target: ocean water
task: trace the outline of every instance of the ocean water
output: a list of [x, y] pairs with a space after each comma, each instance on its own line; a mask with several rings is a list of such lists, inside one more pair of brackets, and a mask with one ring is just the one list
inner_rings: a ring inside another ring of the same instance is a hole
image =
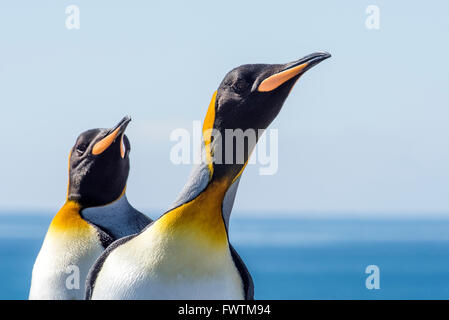
[[[230, 229], [230, 239], [246, 263], [252, 274], [255, 284], [256, 299], [449, 299], [449, 218], [352, 218], [308, 217], [270, 219], [264, 218], [239, 218], [238, 213], [233, 213]], [[49, 215], [0, 214], [0, 299], [27, 299], [32, 267], [51, 218]], [[380, 270], [380, 290], [368, 290], [365, 285], [366, 276], [365, 269], [369, 265], [377, 265]]]

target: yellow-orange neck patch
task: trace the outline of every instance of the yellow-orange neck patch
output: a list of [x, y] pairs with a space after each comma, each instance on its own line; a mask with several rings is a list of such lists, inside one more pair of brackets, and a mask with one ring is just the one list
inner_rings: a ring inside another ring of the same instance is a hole
[[229, 181], [224, 180], [220, 181], [214, 181], [209, 184], [204, 191], [199, 194], [196, 198], [168, 212], [155, 222], [154, 226], [159, 232], [163, 232], [175, 236], [184, 235], [191, 239], [196, 239], [202, 243], [207, 243], [212, 246], [217, 247], [222, 247], [227, 246], [227, 235], [226, 230], [222, 216], [222, 203], [227, 190], [229, 186]]
[[81, 214], [80, 216], [81, 205], [73, 201], [67, 201], [62, 208], [61, 208], [53, 219], [50, 226], [49, 230], [53, 232], [79, 231], [87, 230], [91, 228], [91, 227], [86, 221], [82, 219]]
[[215, 119], [215, 109], [217, 90], [213, 94], [211, 101], [209, 105], [203, 125], [203, 130], [202, 128], [203, 135], [203, 139], [205, 144], [206, 156], [206, 161], [210, 171], [210, 178], [213, 174], [213, 156], [211, 148], [211, 142], [213, 130]]
[[241, 176], [247, 165], [249, 160], [249, 157], [252, 155], [249, 155], [248, 159], [243, 166], [239, 172], [233, 179], [231, 184], [232, 184]]

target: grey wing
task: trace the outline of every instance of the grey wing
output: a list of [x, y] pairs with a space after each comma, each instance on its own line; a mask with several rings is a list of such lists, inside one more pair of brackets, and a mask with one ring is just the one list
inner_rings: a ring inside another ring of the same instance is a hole
[[107, 247], [103, 252], [97, 259], [90, 269], [88, 275], [86, 279], [86, 285], [85, 300], [90, 300], [92, 296], [93, 291], [97, 277], [102, 268], [105, 261], [109, 255], [114, 249], [127, 242], [136, 236], [135, 234], [117, 240]]
[[245, 300], [254, 300], [254, 284], [251, 275], [243, 261], [231, 244], [229, 244], [230, 249], [231, 253], [234, 263], [238, 270], [242, 279], [243, 284], [244, 288]]

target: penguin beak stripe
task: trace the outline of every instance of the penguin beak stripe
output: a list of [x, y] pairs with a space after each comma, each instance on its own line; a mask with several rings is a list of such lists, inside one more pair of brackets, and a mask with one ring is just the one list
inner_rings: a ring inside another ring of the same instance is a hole
[[125, 156], [125, 147], [123, 139], [124, 137], [124, 133], [122, 133], [121, 138], [120, 146], [120, 150], [121, 158], [123, 159]]
[[121, 128], [119, 127], [116, 129], [111, 133], [99, 141], [95, 144], [92, 150], [92, 154], [94, 155], [98, 155], [102, 153], [114, 142], [117, 137], [119, 133]]
[[92, 149], [92, 154], [97, 155], [101, 154], [107, 149], [111, 146], [120, 134], [120, 153], [122, 158], [124, 158], [126, 152], [124, 143], [123, 139], [124, 133], [131, 119], [129, 116], [125, 116], [115, 127], [111, 129], [111, 132], [102, 139], [100, 141], [96, 142]]
[[301, 64], [292, 68], [282, 71], [271, 76], [262, 81], [257, 90], [260, 92], [268, 92], [273, 90], [277, 88], [281, 85], [299, 74], [303, 69], [307, 67], [309, 63], [308, 62]]

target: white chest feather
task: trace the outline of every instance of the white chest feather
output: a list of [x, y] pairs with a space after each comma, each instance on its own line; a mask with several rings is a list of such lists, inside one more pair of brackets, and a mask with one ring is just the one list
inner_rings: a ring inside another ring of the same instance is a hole
[[48, 233], [33, 267], [32, 280], [29, 299], [59, 300], [78, 299], [83, 299], [85, 291], [85, 282], [89, 269], [103, 250], [103, 248], [94, 229], [84, 232], [82, 236], [68, 232]]
[[193, 246], [187, 241], [170, 241], [170, 237], [160, 237], [151, 227], [142, 234], [117, 248], [110, 253], [97, 277], [92, 297], [94, 299], [243, 299], [243, 285], [238, 271], [234, 264], [228, 247], [212, 251], [205, 247]]

